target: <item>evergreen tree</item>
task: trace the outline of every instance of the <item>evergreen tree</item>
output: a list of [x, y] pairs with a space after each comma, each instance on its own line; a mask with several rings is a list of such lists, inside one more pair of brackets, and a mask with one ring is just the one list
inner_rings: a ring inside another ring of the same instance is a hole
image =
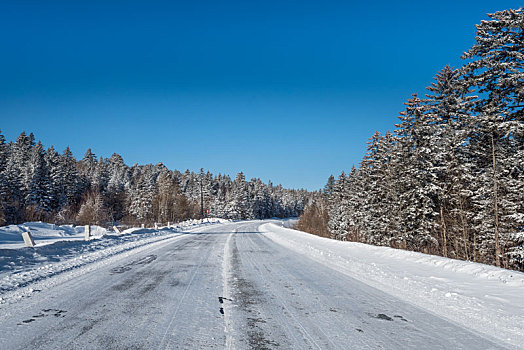
[[348, 235], [350, 222], [349, 221], [349, 217], [347, 209], [347, 195], [348, 191], [347, 184], [347, 178], [344, 172], [342, 172], [333, 186], [332, 193], [330, 197], [329, 217], [328, 226], [333, 239], [345, 240], [347, 235]]
[[48, 217], [52, 210], [51, 195], [51, 181], [45, 160], [45, 152], [42, 144], [39, 141], [32, 149], [28, 164], [30, 180], [25, 200], [26, 204], [26, 219], [33, 220], [44, 220]]
[[431, 153], [430, 138], [434, 131], [433, 125], [435, 116], [424, 112], [423, 102], [415, 94], [406, 104], [406, 109], [399, 117], [400, 123], [396, 125], [396, 138], [399, 144], [395, 157], [400, 160], [400, 166], [398, 170], [398, 194], [400, 214], [402, 219], [399, 238], [401, 246], [408, 249], [420, 249], [426, 252], [432, 252], [439, 243], [434, 239], [437, 211], [435, 200], [438, 189], [434, 182], [435, 176], [433, 172], [433, 157]]
[[481, 22], [477, 27], [476, 43], [462, 56], [470, 61], [462, 68], [465, 82], [478, 90], [479, 96], [476, 102], [474, 123], [470, 126], [476, 131], [472, 134], [471, 147], [476, 162], [477, 194], [474, 201], [477, 211], [475, 229], [483, 236], [483, 252], [486, 257], [494, 255], [496, 265], [501, 267], [504, 247], [512, 234], [516, 231], [522, 231], [521, 206], [514, 198], [519, 198], [519, 186], [506, 186], [514, 181], [512, 165], [505, 161], [509, 155], [522, 152], [524, 145], [524, 42], [522, 38], [524, 26], [524, 13], [522, 8], [517, 10], [507, 10], [488, 15], [492, 20]]

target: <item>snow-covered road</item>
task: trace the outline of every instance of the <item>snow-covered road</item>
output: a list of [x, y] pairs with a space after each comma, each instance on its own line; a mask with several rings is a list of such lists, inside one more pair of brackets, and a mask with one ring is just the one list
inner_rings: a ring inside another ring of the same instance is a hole
[[68, 279], [52, 276], [56, 282], [26, 298], [0, 306], [0, 349], [267, 349], [279, 348], [284, 349], [489, 349], [512, 348], [497, 340], [477, 333], [383, 292], [294, 250], [277, 243], [268, 234], [259, 232], [259, 227], [268, 221], [253, 221], [206, 226], [139, 248], [133, 255], [129, 252]]

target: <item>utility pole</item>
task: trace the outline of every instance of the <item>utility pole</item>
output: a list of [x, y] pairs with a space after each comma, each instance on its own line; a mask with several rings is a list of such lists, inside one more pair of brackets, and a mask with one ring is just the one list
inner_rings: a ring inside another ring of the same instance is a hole
[[201, 213], [201, 218], [204, 218], [204, 214], [203, 199], [203, 185], [202, 176], [200, 179], [200, 195]]

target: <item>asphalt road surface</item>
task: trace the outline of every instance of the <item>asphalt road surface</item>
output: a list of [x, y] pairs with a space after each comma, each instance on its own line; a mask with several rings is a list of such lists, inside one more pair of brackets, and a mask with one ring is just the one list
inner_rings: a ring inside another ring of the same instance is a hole
[[28, 299], [8, 306], [7, 316], [0, 320], [0, 349], [499, 349], [503, 347], [475, 333], [404, 302], [278, 245], [257, 231], [262, 220], [208, 226], [166, 241], [164, 245], [152, 247], [140, 253], [40, 292]]

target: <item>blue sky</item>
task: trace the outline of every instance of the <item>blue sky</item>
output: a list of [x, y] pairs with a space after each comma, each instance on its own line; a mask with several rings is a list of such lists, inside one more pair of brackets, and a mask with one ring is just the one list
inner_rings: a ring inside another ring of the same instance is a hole
[[358, 164], [364, 153], [367, 139], [377, 130], [382, 132], [392, 129], [404, 102], [415, 92], [421, 93], [430, 84], [435, 73], [447, 64], [460, 66], [460, 54], [474, 44], [475, 24], [486, 18], [486, 13], [520, 6], [517, 1], [333, 1], [97, 1], [19, 1], [0, 2], [0, 128], [8, 140], [14, 140], [21, 131], [34, 132], [37, 139], [60, 150], [69, 145], [78, 159], [90, 147], [97, 156], [109, 157], [113, 152], [121, 154], [129, 165], [162, 162], [172, 169], [208, 170], [233, 175], [242, 170], [248, 178], [257, 177], [293, 188], [319, 189], [330, 174], [337, 174]]

